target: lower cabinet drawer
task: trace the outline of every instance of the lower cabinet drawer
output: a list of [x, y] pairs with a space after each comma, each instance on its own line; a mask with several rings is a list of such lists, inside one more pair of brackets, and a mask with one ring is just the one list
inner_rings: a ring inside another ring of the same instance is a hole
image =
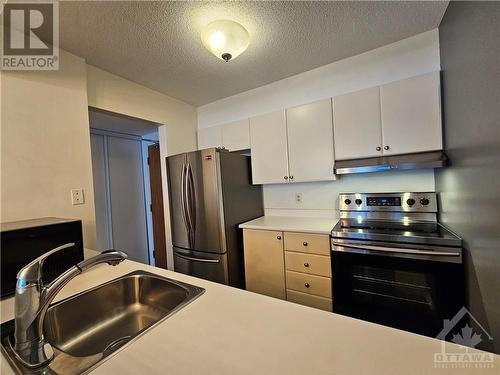
[[321, 255], [330, 255], [330, 236], [328, 235], [309, 234], [305, 233], [285, 232], [284, 235], [284, 242], [285, 250], [316, 254]]
[[308, 306], [331, 312], [332, 310], [332, 300], [328, 298], [312, 295], [292, 290], [287, 290], [287, 299], [288, 301]]
[[287, 270], [305, 273], [327, 277], [331, 277], [331, 264], [330, 257], [328, 256], [310, 254], [285, 251], [285, 265]]
[[286, 288], [289, 289], [305, 293], [324, 297], [331, 298], [332, 294], [332, 289], [331, 278], [307, 274], [291, 271], [286, 270]]

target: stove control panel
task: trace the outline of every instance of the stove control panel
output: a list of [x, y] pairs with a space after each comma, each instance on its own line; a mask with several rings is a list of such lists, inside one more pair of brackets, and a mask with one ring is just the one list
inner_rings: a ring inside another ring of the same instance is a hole
[[340, 211], [391, 211], [414, 212], [437, 212], [437, 202], [436, 193], [432, 192], [407, 192], [405, 193], [343, 193], [339, 194], [339, 207]]

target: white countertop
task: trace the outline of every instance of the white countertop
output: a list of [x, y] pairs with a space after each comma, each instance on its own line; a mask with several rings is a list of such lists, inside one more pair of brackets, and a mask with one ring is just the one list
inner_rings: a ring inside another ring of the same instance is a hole
[[301, 217], [273, 216], [262, 216], [262, 217], [240, 224], [239, 227], [245, 229], [272, 230], [281, 231], [298, 232], [320, 234], [329, 234], [339, 219], [329, 218]]
[[[91, 373], [100, 374], [275, 374], [450, 374], [468, 373], [497, 374], [500, 368], [500, 356], [490, 354], [494, 361], [492, 369], [474, 369], [434, 368], [434, 353], [441, 351], [441, 341], [303, 306], [221, 285], [169, 271], [130, 261], [126, 261], [115, 267], [101, 265], [73, 279], [61, 292], [57, 299], [61, 299], [138, 269], [144, 270], [206, 288], [204, 294], [135, 341], [112, 356]], [[13, 301], [9, 299], [1, 302], [1, 321], [12, 319]], [[445, 343], [448, 352], [465, 352], [459, 345]], [[0, 371], [4, 375], [13, 373], [3, 358]]]

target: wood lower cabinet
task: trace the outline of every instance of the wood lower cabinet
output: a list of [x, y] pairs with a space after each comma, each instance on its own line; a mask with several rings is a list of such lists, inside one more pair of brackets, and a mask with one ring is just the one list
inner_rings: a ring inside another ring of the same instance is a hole
[[283, 239], [283, 233], [275, 231], [255, 230], [244, 230], [244, 257], [246, 288], [247, 290], [266, 295], [282, 299], [286, 299], [285, 277], [284, 264]]
[[244, 229], [244, 249], [246, 284], [247, 290], [305, 305], [325, 310], [332, 311], [331, 259], [330, 254], [329, 235], [324, 235], [290, 232]]
[[321, 255], [309, 254], [295, 252], [285, 251], [285, 259], [286, 269], [292, 271], [309, 274], [327, 277], [331, 277], [331, 266], [330, 257]]
[[288, 289], [287, 290], [287, 299], [288, 301], [316, 308], [327, 311], [332, 311], [332, 299], [313, 295], [300, 292]]
[[303, 233], [287, 232], [285, 234], [285, 250], [290, 251], [323, 255], [330, 256], [330, 237], [327, 235], [323, 235]]
[[286, 270], [286, 282], [287, 288], [293, 290], [308, 294], [325, 297], [326, 298], [331, 298], [332, 294], [331, 279], [332, 278], [313, 275]]

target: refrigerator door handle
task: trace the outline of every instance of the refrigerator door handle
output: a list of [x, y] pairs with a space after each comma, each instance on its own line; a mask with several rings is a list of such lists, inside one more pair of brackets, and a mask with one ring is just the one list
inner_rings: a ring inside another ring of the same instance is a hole
[[214, 259], [197, 258], [184, 255], [181, 254], [177, 252], [176, 251], [175, 255], [183, 259], [190, 261], [200, 262], [205, 263], [220, 263], [220, 260]]
[[187, 230], [189, 236], [190, 232], [190, 228], [187, 213], [187, 205], [186, 184], [186, 180], [187, 168], [186, 163], [183, 163], [182, 167], [181, 176], [181, 201], [182, 213], [184, 221], [185, 226]]
[[192, 234], [193, 238], [193, 246], [194, 244], [194, 238], [196, 230], [196, 200], [195, 193], [194, 180], [192, 171], [190, 163], [188, 163], [187, 166], [186, 178], [187, 184], [186, 190], [187, 202], [187, 216]]

